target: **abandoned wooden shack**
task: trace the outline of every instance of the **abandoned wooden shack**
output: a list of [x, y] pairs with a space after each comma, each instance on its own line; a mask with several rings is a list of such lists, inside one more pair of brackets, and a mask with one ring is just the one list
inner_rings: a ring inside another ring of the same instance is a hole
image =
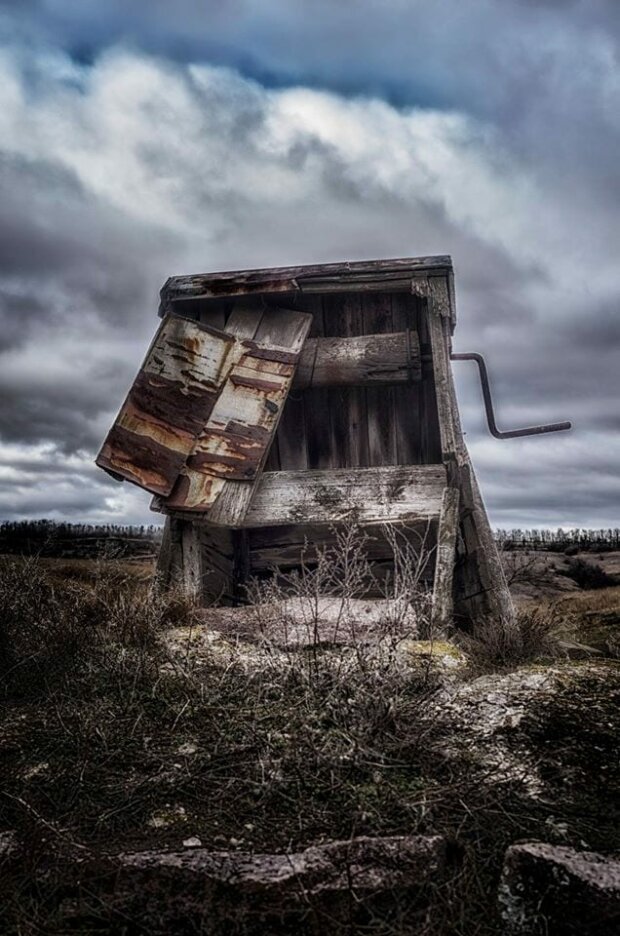
[[368, 532], [372, 563], [390, 568], [390, 544], [380, 532], [386, 522], [424, 540], [429, 556], [425, 573], [433, 590], [433, 618], [439, 628], [489, 614], [510, 617], [513, 608], [461, 428], [449, 357], [456, 317], [451, 258], [437, 257], [341, 263], [174, 277], [162, 288], [160, 314], [163, 319], [139, 374], [96, 461], [115, 477], [136, 483], [155, 495], [154, 507], [168, 515], [158, 570], [166, 582], [182, 582], [207, 602], [240, 600], [248, 577], [298, 566], [304, 545], [328, 544], [336, 524], [353, 521]]

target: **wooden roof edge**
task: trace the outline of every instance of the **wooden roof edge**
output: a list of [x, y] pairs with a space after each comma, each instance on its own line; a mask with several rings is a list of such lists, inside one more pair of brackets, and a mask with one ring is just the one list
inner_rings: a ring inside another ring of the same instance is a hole
[[301, 290], [324, 281], [325, 291], [329, 291], [330, 285], [349, 281], [353, 287], [356, 282], [363, 282], [365, 278], [389, 282], [399, 275], [451, 274], [453, 269], [451, 257], [447, 255], [437, 256], [329, 263], [220, 272], [169, 277], [161, 291], [162, 305], [177, 300], [199, 298], [213, 298], [262, 292], [288, 292]]

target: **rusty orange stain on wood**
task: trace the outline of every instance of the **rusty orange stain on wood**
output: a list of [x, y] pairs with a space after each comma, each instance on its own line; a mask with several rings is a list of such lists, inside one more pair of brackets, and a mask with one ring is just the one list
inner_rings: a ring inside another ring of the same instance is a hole
[[117, 477], [121, 477], [163, 497], [170, 493], [198, 435], [203, 429], [218, 397], [220, 389], [233, 363], [231, 351], [237, 344], [231, 336], [205, 328], [198, 323], [176, 316], [170, 316], [162, 322], [144, 362], [96, 461], [98, 465]]

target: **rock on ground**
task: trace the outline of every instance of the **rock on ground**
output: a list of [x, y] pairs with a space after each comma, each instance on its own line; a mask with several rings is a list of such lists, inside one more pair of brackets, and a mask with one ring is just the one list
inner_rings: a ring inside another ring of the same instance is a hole
[[608, 857], [597, 853], [543, 843], [533, 842], [513, 845], [507, 850], [498, 895], [507, 936], [616, 936], [620, 931], [620, 858]]
[[286, 854], [259, 854], [224, 851], [215, 852], [199, 848], [170, 852], [147, 851], [120, 855], [118, 860], [125, 871], [134, 870], [167, 876], [176, 875], [181, 883], [185, 879], [194, 878], [209, 879], [244, 889], [311, 894], [341, 890], [374, 891], [416, 887], [425, 882], [442, 869], [445, 859], [445, 840], [440, 836], [397, 836], [376, 838], [365, 836], [308, 848], [301, 852]]
[[191, 848], [175, 852], [147, 851], [117, 856], [111, 900], [118, 913], [139, 910], [157, 922], [158, 931], [174, 931], [180, 920], [193, 925], [196, 931], [213, 934], [304, 933], [311, 934], [344, 933], [366, 925], [377, 914], [397, 921], [398, 933], [418, 932], [417, 926], [425, 919], [434, 884], [441, 880], [446, 861], [446, 843], [442, 836], [396, 836], [388, 837], [362, 837], [307, 848], [302, 852], [287, 854], [259, 854]]

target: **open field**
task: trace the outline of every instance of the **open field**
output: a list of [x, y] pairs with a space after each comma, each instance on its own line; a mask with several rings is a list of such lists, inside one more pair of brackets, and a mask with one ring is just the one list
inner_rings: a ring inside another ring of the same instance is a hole
[[[554, 570], [537, 603], [518, 574], [524, 641], [499, 648], [475, 641], [416, 640], [407, 622], [331, 642], [315, 621], [306, 641], [293, 642], [287, 629], [236, 638], [230, 610], [227, 629], [179, 595], [164, 597], [149, 589], [150, 562], [12, 559], [0, 559], [0, 649], [3, 661], [0, 790], [0, 832], [13, 832], [20, 854], [6, 866], [0, 904], [0, 931], [14, 934], [213, 932], [203, 909], [117, 896], [108, 862], [121, 852], [201, 847], [236, 853], [289, 853], [331, 840], [398, 834], [442, 835], [450, 843], [448, 863], [417, 904], [403, 908], [395, 901], [378, 913], [355, 906], [355, 932], [484, 935], [503, 933], [495, 896], [504, 851], [511, 842], [528, 838], [604, 851], [616, 849], [620, 812], [618, 763], [620, 680], [618, 637], [620, 586], [583, 590]], [[293, 921], [295, 932], [337, 932], [334, 921], [318, 920], [306, 906]], [[289, 932], [262, 918], [220, 932]], [[609, 574], [617, 574], [618, 553], [603, 557]]]

